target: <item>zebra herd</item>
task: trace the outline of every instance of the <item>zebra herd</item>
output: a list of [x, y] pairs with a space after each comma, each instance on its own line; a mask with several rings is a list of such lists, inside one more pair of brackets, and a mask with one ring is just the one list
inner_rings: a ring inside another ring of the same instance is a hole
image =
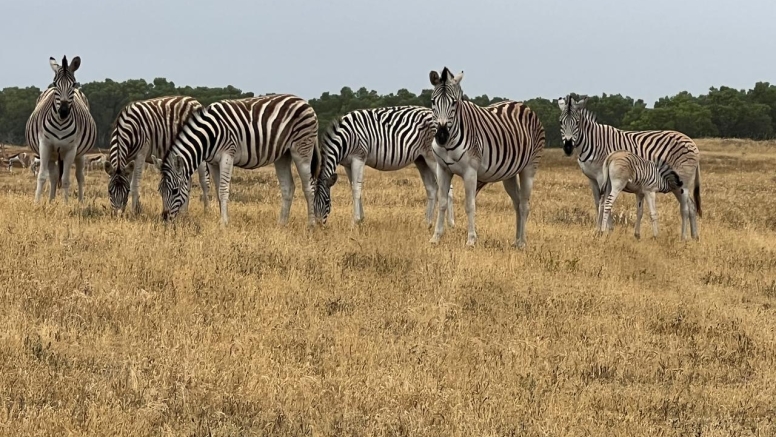
[[[330, 188], [338, 181], [337, 165], [344, 166], [353, 198], [353, 222], [360, 222], [365, 217], [361, 197], [365, 165], [381, 171], [394, 171], [415, 164], [427, 193], [426, 226], [435, 228], [430, 243], [439, 243], [447, 224], [453, 226], [451, 177], [458, 174], [463, 181], [468, 228], [466, 245], [476, 245], [475, 198], [485, 185], [501, 182], [514, 205], [516, 224], [514, 247], [525, 248], [531, 191], [545, 145], [545, 130], [537, 114], [522, 102], [504, 101], [483, 107], [465, 99], [461, 84], [463, 78], [446, 67], [440, 72], [430, 71], [431, 107], [401, 106], [354, 110], [333, 121], [319, 138], [318, 115], [306, 100], [288, 93], [218, 101], [204, 106], [191, 97], [169, 96], [131, 102], [119, 112], [111, 132], [109, 157], [102, 166], [109, 176], [108, 191], [113, 212], [124, 213], [131, 194], [133, 212], [141, 211], [139, 187], [145, 163], [153, 164], [162, 173], [158, 188], [162, 201], [162, 219], [169, 222], [188, 208], [193, 172], [198, 171], [204, 207], [208, 208], [208, 174], [216, 189], [222, 226], [227, 224], [230, 183], [234, 167], [253, 170], [273, 163], [281, 189], [280, 225], [287, 224], [295, 187], [290, 167], [293, 162], [301, 179], [308, 215], [308, 225], [325, 224], [331, 210]], [[655, 237], [658, 229], [653, 194], [672, 192], [679, 201], [682, 218], [682, 240], [687, 240], [686, 226], [689, 221], [692, 237], [698, 239], [696, 215], [701, 217], [699, 151], [692, 139], [676, 131], [624, 131], [597, 122], [593, 113], [585, 108], [586, 97], [578, 101], [567, 96], [558, 100], [563, 148], [567, 156], [578, 150], [578, 164], [590, 181], [600, 232], [611, 229], [611, 205], [621, 191], [636, 194], [638, 207], [635, 234], [638, 238], [643, 200], [647, 199]], [[62, 187], [65, 203], [69, 196], [69, 171], [75, 162], [79, 202], [83, 202], [84, 162], [96, 139], [96, 125], [74, 75], [80, 65], [79, 56], [60, 64], [49, 58], [55, 75], [53, 84], [40, 95], [27, 124], [26, 137], [30, 148], [41, 157], [35, 199], [37, 203], [47, 178], [51, 182], [50, 199], [55, 199], [57, 183]], [[438, 211], [435, 226], [432, 218], [435, 207]]]

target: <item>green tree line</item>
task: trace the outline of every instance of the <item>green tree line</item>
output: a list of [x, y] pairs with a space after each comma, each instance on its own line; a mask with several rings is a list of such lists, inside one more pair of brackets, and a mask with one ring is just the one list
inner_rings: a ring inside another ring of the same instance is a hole
[[[680, 131], [694, 138], [707, 137], [770, 139], [776, 136], [776, 85], [758, 81], [751, 90], [739, 90], [727, 87], [710, 88], [707, 94], [696, 96], [686, 92], [660, 99], [649, 109], [643, 100], [617, 94], [590, 96], [587, 107], [596, 113], [600, 122], [627, 130], [671, 129]], [[164, 78], [157, 78], [150, 82], [140, 79], [117, 82], [110, 79], [82, 84], [81, 88], [90, 101], [91, 112], [98, 126], [97, 147], [104, 148], [108, 146], [110, 131], [118, 112], [130, 101], [169, 95], [185, 95], [193, 97], [205, 105], [221, 99], [249, 97], [255, 95], [230, 86], [221, 88], [178, 86]], [[334, 119], [351, 110], [396, 105], [418, 105], [430, 107], [431, 89], [424, 89], [418, 95], [404, 88], [384, 96], [363, 87], [355, 91], [349, 87], [343, 87], [338, 94], [326, 92], [309, 102], [318, 114], [321, 132]], [[0, 91], [0, 143], [25, 144], [24, 131], [26, 122], [41, 91], [36, 87], [8, 87]], [[561, 144], [558, 119], [560, 113], [555, 99], [535, 98], [525, 101], [539, 116], [546, 130], [548, 147], [555, 147]], [[505, 99], [483, 95], [467, 99], [485, 106]]]

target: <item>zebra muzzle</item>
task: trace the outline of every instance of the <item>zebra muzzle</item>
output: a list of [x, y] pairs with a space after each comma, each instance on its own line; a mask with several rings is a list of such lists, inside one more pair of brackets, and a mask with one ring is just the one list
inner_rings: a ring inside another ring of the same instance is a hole
[[63, 119], [67, 117], [70, 113], [70, 106], [68, 103], [64, 102], [60, 105], [58, 112], [59, 115], [61, 119]]
[[442, 125], [444, 126], [439, 126], [436, 132], [435, 137], [437, 144], [441, 145], [445, 145], [447, 142], [449, 138], [449, 131], [447, 127], [447, 126]]
[[572, 153], [574, 149], [573, 142], [572, 140], [564, 140], [563, 149], [564, 153], [569, 157]]

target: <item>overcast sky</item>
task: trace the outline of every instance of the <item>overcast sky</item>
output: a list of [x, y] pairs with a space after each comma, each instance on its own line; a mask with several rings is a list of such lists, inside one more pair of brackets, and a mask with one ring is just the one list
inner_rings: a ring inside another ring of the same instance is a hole
[[343, 86], [372, 88], [382, 94], [406, 88], [416, 93], [428, 87], [428, 70], [445, 67], [466, 72], [462, 87], [469, 96], [485, 94], [521, 100], [539, 96], [553, 99], [569, 92], [622, 94], [644, 99], [651, 106], [656, 98], [686, 90], [696, 95], [715, 85], [750, 88], [757, 81], [776, 82], [776, 1], [772, 0], [446, 0], [225, 0], [213, 1], [187, 0], [0, 0], [2, 27], [0, 88], [11, 86], [46, 86], [53, 77], [47, 58], [82, 56], [78, 81], [165, 77], [179, 85], [224, 86], [229, 84], [254, 93], [289, 92], [310, 99], [325, 91], [338, 92]]

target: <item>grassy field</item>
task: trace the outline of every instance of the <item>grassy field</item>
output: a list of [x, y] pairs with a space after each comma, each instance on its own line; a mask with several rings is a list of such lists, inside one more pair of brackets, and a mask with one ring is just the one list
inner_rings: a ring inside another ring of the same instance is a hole
[[478, 196], [478, 246], [467, 250], [461, 179], [454, 179], [456, 224], [436, 247], [427, 243], [432, 233], [423, 226], [425, 194], [415, 169], [383, 174], [367, 169], [364, 191], [365, 223], [351, 226], [352, 202], [345, 182], [333, 187], [334, 209], [327, 228], [306, 231], [304, 202], [298, 179], [291, 220], [286, 228], [277, 227], [281, 196], [272, 167], [252, 172], [237, 170], [233, 180], [229, 229], [220, 230], [215, 204], [205, 213], [198, 199], [176, 226], [161, 225], [157, 173], [147, 172], [143, 186], [145, 211], [138, 217], [115, 219], [108, 214], [107, 175], [98, 170], [87, 175], [86, 205], [33, 205], [34, 180], [28, 170], [0, 171], [0, 284], [0, 435], [221, 436], [761, 436], [776, 435], [776, 196], [776, 144], [701, 139], [704, 218], [699, 220], [700, 242], [680, 243], [679, 205], [672, 195], [659, 195], [660, 237], [652, 241], [646, 213], [640, 242], [634, 239], [635, 196], [623, 194], [615, 205], [617, 229], [607, 238], [594, 237], [592, 195], [574, 159], [548, 149], [536, 178], [524, 252], [512, 249], [516, 218], [502, 185], [489, 186]]

